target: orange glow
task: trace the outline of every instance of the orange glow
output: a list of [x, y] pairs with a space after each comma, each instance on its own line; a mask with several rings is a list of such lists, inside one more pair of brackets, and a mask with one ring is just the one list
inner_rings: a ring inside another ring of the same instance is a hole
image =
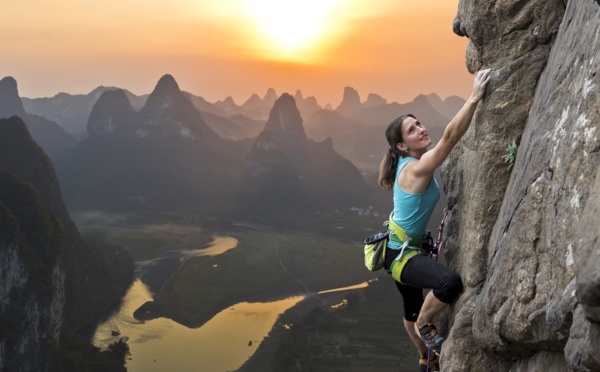
[[317, 59], [310, 49], [322, 44], [329, 37], [333, 29], [334, 12], [340, 5], [340, 0], [305, 0], [301, 2], [289, 2], [277, 0], [242, 0], [241, 4], [255, 23], [263, 39], [267, 42], [260, 50], [260, 55], [266, 59], [284, 60], [311, 63]]
[[316, 96], [320, 104], [339, 104], [345, 86], [351, 86], [358, 90], [364, 100], [369, 93], [380, 94], [389, 101], [406, 102], [421, 93], [436, 92], [443, 98], [449, 95], [468, 96], [472, 80], [463, 64], [467, 40], [454, 35], [451, 28], [459, 1], [423, 0], [419, 2], [380, 0], [369, 2], [362, 0], [305, 0], [294, 8], [281, 6], [293, 2], [258, 0], [175, 0], [168, 2], [141, 0], [91, 2], [70, 0], [57, 0], [50, 3], [25, 1], [7, 3], [3, 8], [3, 20], [0, 24], [0, 43], [3, 47], [0, 69], [2, 76], [13, 76], [18, 82], [21, 95], [27, 97], [51, 96], [61, 91], [72, 93], [87, 93], [100, 85], [111, 85], [128, 89], [137, 94], [149, 93], [162, 75], [168, 73], [175, 77], [181, 88], [213, 102], [231, 96], [241, 104], [253, 93], [264, 94], [268, 88], [274, 88], [278, 94], [301, 90], [305, 96]]

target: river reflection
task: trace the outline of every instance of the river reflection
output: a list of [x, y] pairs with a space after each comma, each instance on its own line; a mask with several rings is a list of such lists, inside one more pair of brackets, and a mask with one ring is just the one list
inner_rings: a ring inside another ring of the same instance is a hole
[[345, 291], [356, 289], [360, 289], [368, 287], [370, 282], [372, 281], [376, 281], [378, 279], [374, 279], [367, 282], [365, 282], [355, 285], [339, 288], [328, 290], [321, 291], [317, 293], [318, 295], [330, 293]]
[[[304, 297], [294, 297], [271, 303], [241, 303], [223, 310], [200, 328], [190, 329], [169, 319], [161, 318], [145, 322], [136, 320], [133, 315], [140, 306], [153, 299], [153, 294], [142, 280], [138, 279], [133, 284], [122, 301], [119, 311], [97, 328], [93, 340], [94, 345], [104, 348], [122, 338], [126, 339], [130, 348], [131, 356], [126, 366], [129, 371], [193, 371], [220, 372], [238, 369], [257, 349], [263, 339], [270, 331], [281, 314], [301, 301]], [[231, 237], [216, 236], [210, 246], [198, 249], [171, 251], [155, 259], [137, 263], [144, 276], [151, 281], [160, 276], [156, 272], [166, 275], [165, 281], [174, 271], [160, 269], [160, 264], [175, 271], [187, 258], [201, 256], [212, 256], [220, 254], [237, 247], [238, 241]]]
[[[300, 296], [269, 303], [241, 303], [223, 310], [200, 328], [191, 329], [165, 318], [161, 318], [145, 322], [136, 321], [132, 313], [145, 302], [152, 299], [152, 294], [140, 280], [136, 280], [125, 297], [119, 312], [97, 328], [93, 342], [96, 346], [105, 347], [123, 337], [127, 337], [131, 355], [126, 366], [129, 371], [191, 371], [222, 372], [238, 369], [256, 350], [263, 339], [271, 330], [280, 314], [300, 302], [304, 297]], [[113, 335], [113, 331], [120, 332], [118, 336]]]
[[[191, 329], [166, 318], [160, 318], [148, 321], [139, 321], [132, 316], [136, 310], [145, 303], [153, 300], [153, 294], [147, 284], [158, 290], [171, 275], [178, 270], [186, 259], [199, 256], [214, 256], [237, 247], [238, 241], [231, 237], [214, 237], [214, 241], [207, 247], [196, 249], [170, 251], [156, 258], [137, 263], [144, 281], [137, 279], [126, 294], [118, 311], [96, 329], [93, 339], [94, 345], [103, 348], [123, 338], [127, 340], [131, 354], [126, 365], [128, 371], [136, 372], [145, 371], [188, 371], [221, 372], [237, 370], [255, 353], [264, 337], [268, 335], [280, 315], [303, 300], [306, 296], [298, 296], [268, 303], [239, 303], [220, 312], [199, 328]], [[336, 298], [335, 292], [344, 291], [366, 287], [369, 283], [362, 283], [358, 285], [319, 292], [317, 296], [326, 304], [327, 296], [334, 296], [331, 300]], [[343, 307], [347, 302], [343, 298], [341, 302], [331, 308]]]
[[209, 256], [213, 256], [221, 254], [233, 248], [237, 247], [238, 240], [232, 237], [222, 236], [215, 236], [213, 241], [210, 246], [210, 247], [191, 250], [184, 251], [183, 254], [186, 257]]

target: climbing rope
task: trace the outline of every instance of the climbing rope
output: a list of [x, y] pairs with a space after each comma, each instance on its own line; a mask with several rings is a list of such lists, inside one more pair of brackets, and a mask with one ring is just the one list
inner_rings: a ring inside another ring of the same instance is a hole
[[448, 213], [448, 209], [444, 207], [443, 214], [444, 212], [443, 217], [440, 224], [438, 228], [438, 235], [437, 240], [435, 246], [435, 252], [431, 253], [430, 257], [435, 257], [435, 258], [437, 262], [438, 257], [441, 253], [445, 242], [442, 238], [443, 236], [443, 232], [445, 223]]
[[440, 224], [438, 228], [438, 235], [435, 244], [433, 242], [433, 238], [431, 235], [431, 231], [428, 231], [426, 236], [423, 239], [422, 247], [423, 247], [429, 251], [429, 258], [433, 258], [437, 261], [439, 256], [440, 256], [445, 242], [442, 239], [445, 222], [448, 214], [447, 208], [444, 208], [443, 217]]

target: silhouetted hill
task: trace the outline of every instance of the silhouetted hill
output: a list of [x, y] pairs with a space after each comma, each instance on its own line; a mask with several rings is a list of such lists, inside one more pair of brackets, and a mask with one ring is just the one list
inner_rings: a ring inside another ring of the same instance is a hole
[[[60, 221], [61, 226], [64, 231], [62, 246], [66, 269], [72, 271], [73, 275], [68, 284], [74, 290], [68, 293], [68, 319], [71, 325], [76, 329], [86, 324], [93, 319], [94, 315], [111, 304], [103, 295], [113, 286], [109, 284], [114, 278], [108, 277], [102, 277], [109, 271], [108, 263], [98, 259], [98, 253], [86, 246], [83, 242], [63, 203], [59, 184], [52, 163], [40, 147], [33, 142], [22, 120], [16, 117], [0, 120], [0, 170], [10, 173], [19, 179], [32, 185], [38, 194], [45, 208]], [[82, 303], [78, 301], [81, 291], [77, 290], [87, 286], [94, 286], [98, 299], [88, 300], [92, 303]], [[73, 301], [69, 301], [69, 296], [73, 296]]]
[[230, 140], [239, 140], [256, 137], [260, 132], [264, 126], [265, 122], [264, 121], [252, 119], [241, 114], [237, 114], [233, 115], [228, 118], [208, 112], [201, 111], [201, 115], [209, 127], [221, 137]]
[[310, 138], [318, 141], [329, 137], [333, 138], [333, 146], [340, 154], [349, 159], [359, 168], [366, 171], [375, 171], [388, 146], [384, 134], [386, 128], [391, 121], [402, 114], [412, 113], [427, 127], [430, 136], [435, 143], [441, 138], [443, 131], [449, 120], [434, 109], [425, 96], [418, 96], [411, 102], [404, 104], [399, 104], [395, 102], [384, 104], [385, 100], [379, 96], [371, 95], [369, 101], [359, 105], [360, 99], [357, 92], [351, 88], [346, 88], [344, 102], [336, 111], [322, 110], [318, 111], [306, 118], [306, 131]]
[[[275, 103], [263, 130], [255, 142], [252, 150], [247, 157], [246, 170], [242, 179], [240, 193], [241, 199], [250, 200], [239, 206], [245, 208], [244, 213], [252, 213], [262, 206], [272, 207], [271, 216], [279, 214], [279, 208], [288, 209], [297, 216], [308, 210], [313, 211], [328, 211], [338, 208], [343, 209], [356, 205], [367, 206], [370, 200], [364, 180], [352, 163], [335, 152], [330, 139], [319, 143], [309, 140], [304, 130], [302, 118], [296, 106], [294, 98], [288, 94], [283, 94]], [[274, 197], [283, 198], [276, 204], [271, 203]], [[280, 195], [271, 195], [279, 190]], [[286, 202], [291, 205], [281, 205]]]
[[275, 102], [278, 98], [276, 91], [272, 88], [269, 88], [265, 94], [263, 98], [263, 104], [267, 106], [268, 107], [272, 107]]
[[67, 199], [79, 203], [122, 209], [137, 208], [166, 210], [207, 211], [215, 210], [223, 214], [224, 204], [230, 203], [231, 186], [240, 173], [242, 153], [247, 147], [238, 147], [218, 136], [206, 123], [200, 113], [181, 91], [172, 76], [166, 74], [159, 81], [140, 112], [134, 112], [126, 100], [123, 91], [107, 91], [101, 96], [93, 110], [88, 124], [89, 136], [79, 143], [61, 159], [59, 170]]
[[239, 107], [230, 95], [223, 100], [218, 101], [214, 103], [216, 107], [224, 112], [228, 115], [233, 115], [239, 113]]
[[[60, 93], [50, 98], [22, 98], [23, 104], [27, 111], [55, 121], [60, 126], [72, 135], [80, 139], [87, 135], [86, 129], [91, 112], [104, 92], [109, 91], [123, 91], [132, 109], [137, 112], [141, 110], [150, 94], [138, 96], [124, 89], [100, 86], [86, 95], [72, 95], [65, 93]], [[257, 126], [262, 127], [264, 120], [257, 125], [250, 124], [251, 129], [244, 126], [238, 126], [240, 120], [230, 120], [230, 116], [239, 116], [237, 105], [235, 110], [224, 110], [200, 97], [187, 92], [183, 92], [184, 96], [201, 112], [210, 127], [224, 138], [238, 139], [256, 136], [260, 130]], [[248, 122], [251, 123], [253, 119]]]
[[[38, 98], [22, 98], [23, 104], [26, 110], [31, 113], [47, 118], [54, 121], [62, 128], [70, 134], [78, 138], [82, 138], [85, 134], [87, 122], [91, 111], [98, 99], [105, 91], [112, 90], [117, 90], [120, 88], [99, 86], [88, 94], [79, 94], [73, 95], [66, 93], [60, 93], [52, 97]], [[137, 96], [125, 89], [126, 96], [135, 110], [139, 110], [143, 105], [148, 96]]]
[[[90, 113], [87, 126], [87, 134], [92, 136], [106, 134], [111, 134], [118, 131], [122, 133], [128, 133], [133, 130], [132, 126], [136, 114], [132, 107], [123, 90], [115, 90], [113, 91], [106, 91], [100, 96]], [[117, 123], [122, 123], [126, 125], [117, 125]]]
[[305, 132], [301, 115], [296, 106], [294, 98], [288, 94], [283, 94], [275, 103], [264, 128], [272, 133], [273, 138], [280, 146], [288, 156], [291, 162], [302, 177], [306, 171], [308, 155], [307, 149], [308, 139]]
[[[36, 370], [46, 370], [45, 365], [61, 365], [61, 361], [77, 359], [92, 362], [96, 354], [89, 343], [73, 340], [73, 332], [96, 321], [100, 315], [116, 305], [130, 283], [133, 272], [133, 262], [122, 252], [109, 247], [98, 248], [83, 242], [62, 201], [59, 185], [50, 160], [39, 146], [31, 138], [24, 122], [18, 116], [0, 120], [0, 227], [0, 293], [4, 294], [0, 308], [0, 343], [5, 346], [3, 366], [11, 370], [18, 370], [26, 363]], [[91, 349], [85, 358], [78, 353], [79, 346]]]
[[321, 110], [306, 118], [306, 131], [310, 138], [316, 141], [321, 141], [332, 137], [335, 150], [350, 160], [356, 166], [360, 169], [364, 169], [375, 170], [386, 147], [386, 142], [383, 134], [384, 128], [376, 127], [369, 125], [365, 125], [354, 119], [348, 118], [335, 111], [325, 110]]
[[[44, 208], [39, 196], [31, 185], [18, 179], [7, 172], [0, 171], [0, 293], [3, 299], [0, 308], [0, 342], [3, 346], [2, 367], [7, 370], [18, 370], [27, 363], [34, 370], [49, 370], [51, 365], [51, 341], [58, 342], [60, 338], [61, 320], [63, 313], [65, 289], [53, 276], [53, 272], [57, 271], [64, 276], [59, 258], [61, 249], [62, 231], [59, 221]], [[50, 310], [55, 304], [61, 308], [59, 314], [54, 315]], [[27, 319], [32, 318], [38, 320], [32, 325]], [[4, 125], [4, 120], [0, 120], [0, 125]]]
[[307, 213], [309, 209], [307, 196], [297, 172], [285, 152], [274, 138], [272, 132], [268, 130], [263, 130], [254, 142], [252, 149], [246, 157], [246, 168], [242, 178], [236, 200], [236, 209], [248, 217], [253, 218], [279, 220], [293, 220]]
[[194, 105], [200, 112], [207, 125], [222, 138], [230, 140], [239, 140], [249, 138], [256, 137], [264, 125], [265, 120], [254, 119], [242, 113], [242, 109], [236, 105], [234, 101], [230, 98], [225, 102], [219, 102], [214, 104], [207, 101], [203, 98], [186, 92], [184, 94]]
[[413, 101], [403, 104], [393, 102], [388, 104], [363, 108], [353, 117], [364, 124], [386, 126], [393, 120], [400, 115], [411, 113], [415, 115], [420, 121], [424, 123], [426, 127], [444, 127], [450, 120], [435, 110], [435, 109], [423, 95], [416, 97]]
[[[258, 94], [254, 93], [240, 106], [235, 103], [231, 97], [227, 97], [225, 100], [216, 102], [214, 105], [220, 112], [214, 112], [197, 105], [197, 107], [204, 111], [209, 111], [221, 116], [228, 117], [232, 115], [240, 114], [255, 120], [264, 121], [268, 119], [270, 112], [273, 107], [274, 103], [278, 98], [276, 92], [273, 88], [269, 88], [262, 99]], [[318, 104], [315, 97], [308, 97], [304, 98], [300, 90], [297, 90], [294, 96], [297, 108], [302, 115], [309, 115], [322, 108]]]
[[170, 75], [164, 75], [158, 82], [155, 88], [148, 98], [145, 105], [139, 112], [140, 116], [136, 126], [136, 135], [148, 136], [157, 138], [162, 137], [186, 137], [193, 140], [197, 139], [201, 139], [210, 144], [210, 141], [215, 141], [220, 139], [207, 125], [192, 102], [188, 100], [180, 89], [174, 78]]
[[362, 106], [360, 99], [359, 93], [355, 89], [351, 87], [345, 87], [342, 101], [336, 109], [336, 111], [347, 117], [353, 117], [361, 110]]
[[202, 112], [207, 112], [216, 115], [224, 117], [228, 117], [230, 114], [221, 109], [214, 104], [209, 102], [202, 97], [194, 95], [188, 92], [183, 92], [184, 96], [193, 103], [196, 108]]
[[264, 120], [253, 119], [241, 113], [242, 110], [231, 99], [226, 103], [213, 104], [207, 101], [203, 98], [183, 91], [186, 98], [188, 98], [200, 112], [207, 125], [222, 138], [230, 140], [239, 140], [254, 137], [256, 137], [264, 125]]
[[251, 97], [242, 104], [237, 111], [238, 114], [242, 114], [251, 118], [259, 120], [266, 120], [268, 117], [273, 105], [277, 98], [277, 94], [273, 88], [269, 88], [262, 99], [258, 94], [252, 94]]
[[363, 107], [366, 108], [376, 106], [385, 105], [388, 103], [386, 99], [377, 94], [370, 93], [367, 98], [367, 100], [363, 103]]
[[15, 79], [11, 77], [5, 77], [0, 82], [0, 118], [8, 118], [14, 116], [18, 116], [24, 120], [34, 140], [51, 156], [58, 154], [74, 144], [75, 140], [54, 122], [40, 116], [30, 114], [26, 112], [21, 99], [18, 94], [17, 83]]
[[437, 94], [433, 93], [425, 96], [429, 102], [435, 109], [437, 111], [446, 117], [446, 118], [451, 119], [455, 116], [465, 103], [465, 100], [457, 96], [451, 96], [442, 101], [440, 97]]
[[250, 98], [242, 104], [241, 109], [243, 110], [250, 111], [260, 109], [262, 106], [263, 100], [255, 93], [256, 94], [252, 94]]
[[322, 109], [318, 103], [315, 97], [311, 96], [304, 98], [302, 92], [299, 90], [297, 90], [294, 96], [298, 109], [303, 117], [310, 115]]

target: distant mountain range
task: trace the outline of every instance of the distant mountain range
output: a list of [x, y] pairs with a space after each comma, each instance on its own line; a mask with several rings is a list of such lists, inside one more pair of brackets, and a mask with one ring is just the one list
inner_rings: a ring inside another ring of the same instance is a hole
[[[58, 123], [65, 130], [72, 135], [78, 138], [85, 136], [85, 127], [92, 109], [103, 92], [110, 90], [116, 90], [120, 88], [100, 86], [88, 94], [85, 95], [81, 94], [73, 95], [65, 93], [60, 93], [50, 98], [30, 98], [22, 97], [22, 103], [25, 110], [30, 113], [42, 116]], [[142, 106], [149, 95], [137, 96], [125, 89], [125, 94], [135, 109], [139, 110]]]
[[[230, 97], [214, 104], [181, 90], [172, 75], [164, 75], [149, 96], [137, 96], [118, 88], [99, 87], [86, 96], [61, 93], [51, 98], [28, 99], [19, 97], [14, 79], [7, 77], [0, 82], [0, 114], [22, 116], [35, 140], [52, 156], [65, 196], [70, 202], [124, 209], [136, 208], [166, 210], [171, 209], [216, 214], [241, 213], [261, 218], [291, 210], [298, 216], [319, 210], [374, 205], [384, 210], [390, 209], [388, 203], [366, 184], [358, 169], [365, 175], [374, 173], [388, 146], [384, 137], [386, 124], [402, 113], [412, 113], [425, 123], [434, 142], [440, 138], [450, 113], [457, 112], [465, 101], [457, 97], [450, 97], [443, 101], [435, 94], [421, 95], [406, 104], [390, 103], [373, 93], [362, 103], [357, 91], [350, 87], [345, 88], [343, 100], [336, 109], [320, 107], [314, 97], [303, 97], [302, 93], [278, 95], [270, 88], [262, 98], [255, 94], [239, 107]], [[62, 140], [49, 143], [49, 137], [42, 130], [60, 133]], [[54, 119], [58, 123], [42, 118], [42, 114]]]
[[[357, 168], [349, 161], [341, 156], [333, 149], [331, 140], [316, 142], [309, 139], [305, 132], [301, 115], [292, 96], [284, 93], [274, 104], [264, 129], [259, 135], [246, 159], [246, 169], [240, 185], [240, 192], [238, 196], [238, 204], [244, 213], [262, 216], [275, 213], [281, 218], [309, 211], [329, 211], [346, 208], [356, 205], [365, 206], [371, 204], [371, 200], [364, 180]], [[277, 205], [276, 209], [267, 207]]]
[[[358, 92], [351, 88], [347, 87], [344, 93], [343, 101], [335, 111], [327, 110], [319, 110], [306, 118], [306, 129], [309, 136], [318, 141], [329, 137], [333, 138], [333, 146], [341, 154], [352, 161], [360, 169], [371, 172], [376, 171], [379, 164], [388, 147], [384, 134], [387, 126], [393, 119], [403, 114], [411, 113], [415, 115], [424, 123], [434, 143], [440, 139], [446, 126], [451, 119], [460, 109], [465, 101], [457, 97], [450, 97], [443, 101], [435, 94], [417, 96], [413, 101], [405, 104], [389, 103], [381, 97], [371, 94], [365, 103], [360, 103], [360, 98]], [[441, 112], [455, 112], [450, 116], [444, 116]]]
[[364, 181], [357, 168], [333, 150], [330, 140], [319, 143], [309, 140], [305, 133], [301, 116], [292, 96], [285, 94], [276, 100], [260, 135], [253, 140], [232, 141], [224, 139], [209, 127], [202, 114], [179, 88], [172, 76], [166, 75], [161, 78], [141, 109], [136, 113], [123, 90], [108, 90], [103, 92], [92, 109], [87, 126], [87, 136], [57, 159], [57, 167], [65, 195], [70, 201], [91, 206], [95, 205], [128, 210], [137, 208], [197, 212], [220, 216], [231, 214], [245, 218], [275, 219], [284, 216], [294, 219], [311, 212], [368, 204], [370, 200]]
[[[376, 187], [374, 170], [388, 146], [384, 138], [385, 127], [398, 114], [411, 112], [427, 124], [432, 139], [439, 138], [451, 112], [457, 111], [464, 101], [453, 97], [442, 101], [437, 95], [417, 96], [414, 101], [400, 105], [371, 93], [364, 103], [354, 89], [346, 88], [342, 102], [336, 109], [320, 107], [314, 97], [303, 97], [301, 92], [279, 95], [270, 88], [262, 99], [256, 94], [239, 107], [231, 98], [214, 103], [181, 91], [173, 76], [164, 75], [148, 96], [136, 96], [123, 89], [100, 87], [87, 95], [70, 95], [63, 93], [51, 98], [28, 99], [19, 97], [16, 81], [11, 76], [0, 80], [0, 269], [0, 343], [9, 342], [11, 359], [5, 366], [16, 368], [27, 360], [37, 361], [32, 369], [47, 370], [51, 359], [58, 365], [85, 358], [102, 370], [119, 370], [112, 367], [122, 361], [105, 359], [97, 351], [75, 350], [82, 341], [75, 341], [74, 332], [89, 324], [119, 299], [131, 278], [134, 262], [114, 247], [98, 247], [83, 241], [63, 202], [85, 208], [130, 212], [138, 210], [197, 214], [290, 226], [324, 214], [342, 215], [354, 206], [386, 212], [391, 209], [391, 195]], [[30, 341], [25, 354], [15, 347]], [[22, 316], [23, 305], [28, 308], [27, 319]]]
[[19, 96], [17, 88], [17, 82], [11, 77], [5, 77], [0, 82], [0, 118], [8, 118], [13, 116], [17, 116], [27, 122], [27, 127], [32, 137], [44, 150], [51, 157], [63, 151], [71, 146], [75, 143], [75, 139], [71, 136], [62, 128], [57, 123], [39, 115], [31, 114], [26, 111]]
[[57, 169], [67, 198], [75, 202], [94, 205], [100, 202], [114, 208], [126, 209], [137, 208], [167, 210], [219, 212], [219, 205], [211, 201], [227, 201], [236, 178], [241, 171], [241, 159], [247, 147], [222, 138], [209, 127], [196, 107], [188, 100], [170, 75], [164, 75], [139, 111], [134, 110], [123, 90], [104, 91], [92, 109], [87, 126], [87, 136], [57, 160]]
[[[345, 87], [342, 101], [336, 109], [320, 107], [315, 97], [304, 97], [299, 89], [294, 95], [296, 105], [303, 119], [306, 132], [309, 138], [319, 141], [332, 137], [334, 149], [354, 163], [359, 169], [374, 172], [387, 145], [383, 136], [386, 125], [397, 116], [406, 113], [413, 113], [427, 126], [434, 141], [440, 138], [444, 127], [459, 110], [465, 102], [461, 97], [451, 96], [442, 101], [437, 94], [420, 95], [410, 102], [402, 104], [391, 102], [376, 94], [370, 93], [363, 103], [358, 92], [350, 87]], [[257, 94], [253, 94], [247, 101], [240, 105], [236, 104], [231, 97], [213, 103], [187, 92], [182, 93], [198, 109], [206, 124], [222, 138], [234, 141], [256, 137], [261, 131], [277, 97], [276, 91], [270, 87], [262, 98]], [[86, 95], [70, 95], [64, 92], [49, 98], [22, 98], [22, 107], [29, 113], [53, 120], [72, 136], [81, 139], [87, 135], [86, 128], [92, 109], [104, 91], [121, 90], [113, 87], [99, 87]], [[138, 111], [144, 106], [149, 95], [136, 96], [127, 90], [123, 90], [134, 111]]]

